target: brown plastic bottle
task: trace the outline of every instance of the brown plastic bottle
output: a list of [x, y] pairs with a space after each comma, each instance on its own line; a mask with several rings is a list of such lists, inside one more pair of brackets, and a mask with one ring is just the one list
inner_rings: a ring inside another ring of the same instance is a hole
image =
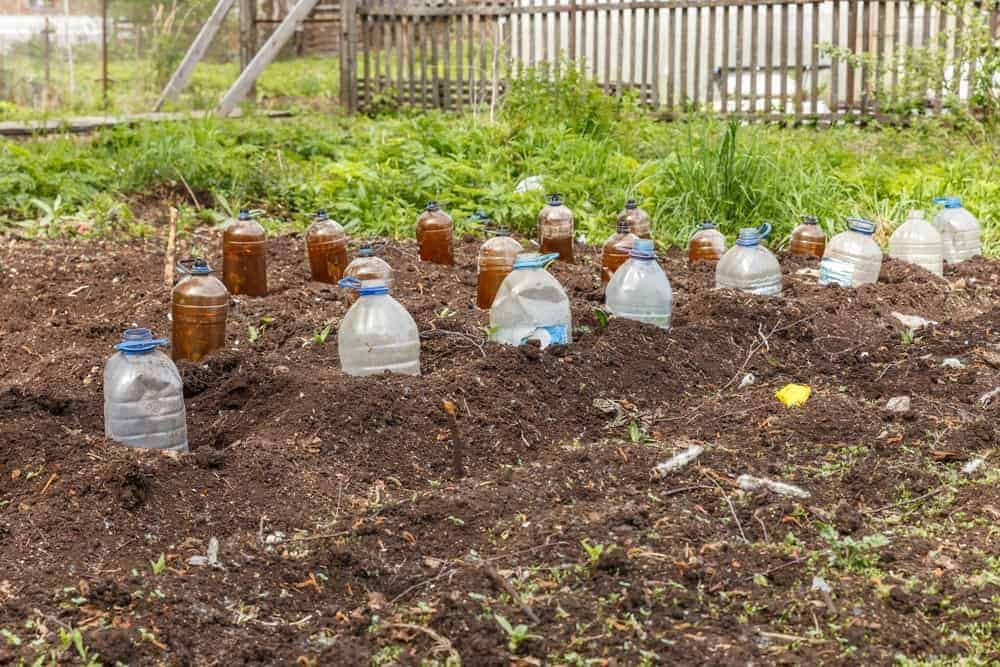
[[688, 255], [689, 263], [695, 263], [699, 261], [705, 261], [714, 263], [718, 261], [726, 251], [726, 243], [725, 238], [718, 230], [716, 224], [709, 220], [701, 223], [698, 229], [689, 241]]
[[174, 360], [186, 359], [198, 362], [215, 350], [225, 346], [226, 324], [230, 295], [223, 283], [214, 276], [211, 269], [204, 260], [197, 259], [178, 263], [178, 271], [186, 275], [175, 286], [172, 292], [172, 356]]
[[453, 244], [453, 237], [454, 225], [451, 217], [441, 209], [438, 203], [432, 201], [428, 203], [425, 209], [418, 218], [416, 226], [416, 233], [421, 261], [425, 261], [445, 265], [454, 265]]
[[602, 270], [601, 274], [602, 284], [606, 286], [615, 272], [629, 257], [629, 252], [638, 237], [629, 230], [629, 222], [621, 214], [618, 218], [616, 232], [607, 239], [602, 248], [601, 262]]
[[247, 210], [241, 210], [238, 219], [228, 225], [223, 234], [223, 282], [232, 295], [267, 296], [266, 253], [266, 233], [262, 226], [253, 219]]
[[822, 258], [824, 254], [826, 243], [826, 237], [815, 216], [804, 216], [801, 223], [791, 233], [790, 253], [794, 255]]
[[[367, 281], [379, 281], [385, 284], [391, 291], [393, 286], [393, 270], [390, 265], [376, 255], [376, 248], [371, 244], [363, 244], [359, 249], [356, 257], [347, 267], [344, 272], [344, 277], [354, 277], [363, 283]], [[353, 289], [345, 289], [348, 303], [353, 303], [357, 298], [357, 292]]]
[[547, 205], [540, 211], [538, 219], [540, 254], [557, 253], [560, 260], [572, 263], [574, 259], [573, 239], [574, 235], [574, 220], [572, 211], [564, 205], [560, 194], [550, 194], [547, 198]]
[[651, 238], [651, 222], [649, 216], [643, 209], [639, 208], [635, 200], [630, 199], [626, 202], [624, 210], [619, 214], [618, 221], [625, 221], [628, 225], [628, 230], [637, 237], [647, 239]]
[[341, 279], [348, 264], [346, 245], [347, 236], [342, 226], [329, 218], [326, 211], [322, 209], [315, 215], [315, 220], [306, 233], [306, 241], [307, 257], [309, 262], [312, 280], [325, 283], [334, 284]]
[[504, 227], [500, 226], [495, 231], [493, 237], [484, 242], [479, 251], [477, 260], [478, 274], [477, 303], [478, 308], [486, 310], [490, 309], [501, 284], [507, 275], [512, 271], [514, 262], [518, 254], [523, 252], [523, 248], [519, 242], [510, 237], [509, 231]]

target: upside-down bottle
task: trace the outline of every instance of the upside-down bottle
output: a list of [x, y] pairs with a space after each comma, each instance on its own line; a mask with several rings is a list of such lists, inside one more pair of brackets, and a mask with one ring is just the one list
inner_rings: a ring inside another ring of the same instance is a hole
[[780, 296], [782, 287], [782, 282], [780, 264], [772, 252], [760, 243], [771, 232], [771, 225], [766, 223], [759, 228], [747, 228], [741, 229], [735, 244], [725, 253], [716, 266], [716, 287], [733, 289], [765, 296]]
[[941, 235], [943, 247], [943, 259], [951, 265], [971, 258], [982, 253], [981, 227], [979, 221], [967, 210], [963, 207], [960, 197], [939, 197], [934, 199], [934, 203], [943, 206], [942, 210], [937, 213], [933, 220], [933, 224]]
[[555, 253], [540, 255], [533, 253], [522, 253], [516, 260], [512, 271], [501, 285], [490, 312], [491, 340], [510, 345], [520, 345], [535, 339], [543, 349], [551, 344], [568, 344], [572, 342], [572, 328], [570, 304], [563, 286], [544, 268], [558, 257]]
[[648, 239], [638, 239], [630, 251], [630, 258], [613, 276], [606, 289], [606, 304], [610, 312], [616, 316], [649, 324], [669, 330], [672, 310], [672, 288], [664, 270], [656, 260], [653, 241]]
[[510, 233], [505, 226], [499, 225], [492, 233], [492, 237], [485, 241], [480, 248], [477, 259], [477, 307], [485, 310], [491, 307], [498, 290], [503, 281], [512, 270], [517, 255], [523, 252], [523, 248], [519, 242], [510, 237]]
[[240, 210], [238, 218], [227, 226], [223, 234], [223, 282], [231, 294], [259, 297], [267, 295], [266, 251], [266, 233], [262, 226], [254, 220], [248, 211]]
[[153, 338], [149, 329], [140, 328], [125, 330], [121, 343], [114, 345], [117, 351], [105, 365], [103, 389], [105, 429], [106, 437], [131, 447], [179, 451], [188, 451], [185, 407], [183, 395], [183, 383], [177, 368], [168, 356], [156, 348], [167, 345], [167, 340]]
[[602, 248], [601, 259], [601, 274], [602, 284], [607, 285], [618, 268], [628, 261], [630, 252], [634, 244], [638, 239], [637, 235], [630, 231], [629, 221], [619, 215], [616, 231], [605, 242]]
[[726, 251], [726, 239], [718, 229], [716, 223], [710, 220], [706, 220], [701, 223], [696, 231], [689, 240], [688, 253], [688, 262], [693, 264], [701, 261], [715, 263], [720, 259]]
[[454, 224], [452, 218], [442, 210], [437, 202], [430, 201], [418, 218], [416, 226], [416, 236], [418, 240], [420, 260], [445, 265], [454, 265], [453, 244], [453, 238]]
[[547, 203], [540, 212], [538, 218], [538, 226], [540, 253], [545, 254], [556, 253], [560, 260], [572, 263], [574, 259], [574, 219], [572, 211], [564, 205], [560, 194], [550, 194], [547, 198]]
[[342, 370], [349, 375], [364, 376], [387, 372], [411, 375], [420, 375], [420, 345], [418, 328], [413, 318], [403, 306], [389, 295], [389, 288], [379, 280], [363, 283], [355, 278], [347, 277], [340, 281], [340, 286], [357, 291], [358, 299], [347, 312], [338, 330], [338, 350]]
[[335, 285], [342, 277], [348, 263], [346, 246], [347, 236], [342, 226], [334, 220], [330, 219], [325, 209], [321, 209], [316, 215], [313, 223], [306, 232], [306, 247], [312, 280]]
[[818, 217], [809, 215], [803, 217], [801, 223], [792, 231], [789, 250], [792, 255], [822, 258], [825, 250], [826, 242], [826, 237], [825, 233], [818, 223]]
[[820, 266], [819, 285], [837, 284], [842, 287], [855, 287], [865, 284], [873, 284], [877, 282], [881, 268], [883, 253], [873, 238], [876, 227], [876, 223], [860, 218], [848, 218], [848, 230], [834, 236], [827, 245]]
[[627, 222], [628, 230], [637, 237], [648, 239], [651, 235], [651, 221], [649, 215], [642, 209], [638, 205], [634, 199], [629, 199], [626, 203], [624, 209], [619, 213], [618, 220]]
[[915, 264], [938, 276], [943, 275], [942, 236], [926, 219], [922, 210], [911, 210], [906, 221], [895, 230], [889, 240], [889, 257]]
[[178, 272], [186, 275], [173, 288], [171, 306], [172, 328], [171, 346], [173, 360], [185, 359], [198, 362], [215, 350], [225, 346], [226, 324], [230, 296], [224, 284], [214, 276], [211, 269], [204, 260], [196, 259], [177, 263]]

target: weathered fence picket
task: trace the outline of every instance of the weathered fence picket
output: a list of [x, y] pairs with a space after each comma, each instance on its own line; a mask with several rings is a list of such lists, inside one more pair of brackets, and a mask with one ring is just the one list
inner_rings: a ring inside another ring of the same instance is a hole
[[948, 94], [967, 95], [976, 69], [951, 33], [969, 24], [976, 12], [996, 30], [998, 12], [996, 0], [958, 11], [940, 0], [416, 0], [342, 0], [338, 5], [341, 19], [342, 101], [348, 110], [363, 110], [379, 99], [390, 104], [457, 110], [494, 102], [509, 80], [531, 66], [548, 65], [548, 76], [559, 77], [567, 63], [594, 79], [610, 95], [634, 94], [640, 104], [671, 114], [698, 109], [742, 117], [829, 119], [848, 114], [880, 114], [879, 101], [901, 89], [901, 72], [893, 65], [908, 48], [938, 48], [951, 78], [928, 87], [924, 106], [930, 111], [941, 109]]

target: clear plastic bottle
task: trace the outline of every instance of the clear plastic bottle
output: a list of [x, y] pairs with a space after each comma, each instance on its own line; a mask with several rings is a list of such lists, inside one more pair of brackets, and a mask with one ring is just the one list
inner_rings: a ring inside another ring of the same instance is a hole
[[629, 230], [629, 221], [621, 216], [618, 217], [616, 232], [607, 239], [602, 247], [601, 260], [602, 271], [601, 272], [602, 284], [607, 285], [613, 275], [621, 265], [628, 261], [630, 251], [638, 237]]
[[544, 254], [556, 253], [560, 260], [572, 263], [574, 259], [574, 219], [572, 211], [564, 205], [560, 194], [550, 194], [547, 198], [547, 203], [538, 215], [538, 227], [540, 251]]
[[827, 245], [820, 266], [819, 285], [837, 284], [843, 287], [854, 287], [866, 284], [873, 284], [877, 282], [881, 267], [883, 256], [881, 249], [872, 237], [877, 227], [875, 223], [861, 218], [848, 218], [848, 230], [834, 236]]
[[924, 210], [911, 210], [906, 221], [894, 230], [889, 242], [889, 257], [918, 265], [940, 277], [943, 272], [942, 241], [941, 234], [925, 219]]
[[689, 264], [693, 264], [700, 261], [716, 262], [726, 253], [726, 240], [713, 221], [707, 220], [701, 223], [696, 231], [689, 240], [688, 255]]
[[818, 218], [810, 215], [803, 217], [801, 223], [792, 231], [789, 250], [792, 255], [822, 258], [824, 254], [826, 243], [826, 237], [825, 233], [818, 223]]
[[943, 206], [942, 210], [937, 213], [933, 220], [933, 225], [942, 236], [942, 252], [944, 261], [950, 264], [955, 264], [982, 254], [981, 226], [978, 220], [962, 206], [961, 198], [956, 197], [940, 197], [934, 199], [934, 203]]
[[266, 251], [266, 233], [262, 226], [245, 210], [241, 210], [237, 220], [231, 222], [226, 228], [223, 234], [223, 282], [231, 295], [267, 296]]
[[725, 253], [716, 266], [716, 287], [741, 290], [745, 292], [767, 296], [780, 296], [782, 287], [781, 268], [777, 259], [771, 251], [762, 245], [761, 241], [771, 233], [771, 225], [766, 223], [759, 228], [747, 228], [741, 229], [735, 244]]
[[178, 451], [188, 451], [185, 406], [183, 396], [183, 383], [177, 368], [168, 356], [156, 348], [168, 345], [166, 340], [154, 339], [149, 329], [139, 328], [125, 331], [121, 342], [115, 345], [117, 352], [106, 362], [103, 385], [105, 430], [106, 437], [132, 447]]
[[628, 199], [623, 210], [618, 217], [618, 222], [624, 222], [628, 225], [628, 230], [637, 237], [647, 239], [651, 237], [651, 221], [649, 215], [642, 209], [638, 205], [634, 199]]
[[[384, 285], [391, 291], [393, 287], [393, 270], [389, 264], [376, 255], [377, 249], [374, 245], [365, 243], [359, 247], [356, 258], [350, 262], [344, 272], [344, 278], [354, 278], [360, 281], [363, 285], [376, 282]], [[357, 298], [357, 291], [348, 287], [346, 291], [348, 303], [353, 303]]]
[[339, 223], [329, 218], [326, 210], [321, 209], [316, 215], [313, 223], [306, 232], [305, 239], [312, 280], [335, 285], [343, 275], [348, 263], [346, 245], [347, 237], [343, 227]]
[[490, 312], [491, 340], [510, 345], [520, 345], [532, 340], [537, 340], [543, 349], [551, 344], [568, 344], [572, 342], [572, 328], [570, 304], [563, 286], [544, 268], [558, 257], [556, 253], [545, 254], [525, 253], [518, 256], [512, 271], [501, 285]]
[[198, 362], [215, 350], [225, 346], [226, 327], [230, 295], [221, 281], [213, 275], [211, 267], [202, 259], [179, 261], [177, 271], [185, 276], [173, 288], [171, 302], [172, 336], [171, 352], [174, 360], [185, 359]]
[[452, 218], [442, 210], [437, 202], [431, 201], [418, 218], [416, 226], [416, 237], [418, 241], [420, 260], [445, 265], [454, 265], [453, 242], [454, 224]]
[[484, 242], [479, 251], [477, 259], [477, 307], [486, 310], [491, 307], [501, 284], [508, 274], [512, 271], [517, 255], [523, 252], [523, 248], [519, 242], [510, 237], [510, 233], [505, 226], [499, 226], [492, 232], [493, 236]]
[[610, 312], [617, 316], [654, 325], [669, 330], [672, 310], [672, 288], [664, 271], [656, 260], [652, 239], [638, 239], [632, 247], [629, 260], [616, 272], [607, 286], [606, 295], [606, 304]]
[[420, 345], [418, 328], [414, 320], [405, 307], [389, 295], [389, 289], [385, 284], [375, 281], [364, 284], [353, 278], [343, 278], [339, 286], [358, 291], [358, 299], [347, 312], [338, 330], [338, 350], [342, 370], [349, 375], [366, 376], [387, 372], [410, 375], [420, 375]]

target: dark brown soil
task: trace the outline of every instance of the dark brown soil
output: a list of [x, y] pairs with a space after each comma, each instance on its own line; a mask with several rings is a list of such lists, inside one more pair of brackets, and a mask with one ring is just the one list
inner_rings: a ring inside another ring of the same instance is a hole
[[[506, 348], [484, 342], [488, 315], [475, 309], [475, 241], [458, 242], [454, 269], [419, 264], [414, 243], [390, 244], [384, 256], [396, 269], [396, 294], [422, 330], [422, 377], [351, 378], [339, 372], [335, 329], [348, 307], [339, 289], [309, 282], [301, 238], [286, 235], [270, 243], [270, 297], [240, 300], [231, 313], [228, 347], [199, 365], [182, 362], [192, 453], [178, 457], [126, 449], [103, 438], [101, 371], [123, 329], [139, 325], [169, 333], [160, 241], [3, 242], [0, 252], [0, 631], [0, 665], [50, 655], [60, 662], [83, 661], [70, 635], [79, 629], [83, 651], [106, 664], [419, 664], [424, 659], [473, 665], [586, 664], [890, 664], [897, 655], [998, 659], [996, 524], [1000, 517], [995, 454], [1000, 394], [984, 405], [980, 398], [1000, 385], [1000, 262], [980, 258], [947, 272], [944, 280], [887, 259], [879, 285], [850, 290], [817, 287], [811, 262], [785, 257], [785, 295], [778, 300], [714, 291], [712, 267], [689, 267], [676, 250], [663, 259], [675, 291], [674, 327], [669, 333], [618, 319], [601, 328], [599, 264], [592, 250], [579, 249], [577, 265], [552, 268], [572, 299], [576, 341], [567, 348]], [[740, 490], [735, 480], [745, 472], [807, 488], [809, 499]], [[706, 447], [697, 463], [662, 477], [653, 467], [694, 442]], [[812, 396], [803, 408], [784, 408], [773, 392], [792, 382], [811, 385]], [[209, 250], [218, 264], [218, 232], [200, 231], [180, 246]], [[910, 336], [892, 312], [936, 320]], [[218, 539], [219, 566], [189, 563]], [[910, 396], [908, 413], [888, 413], [887, 399]], [[446, 399], [457, 405], [457, 434], [442, 406]], [[497, 618], [527, 627], [510, 638]], [[987, 459], [972, 475], [959, 470], [978, 456]], [[829, 595], [814, 587], [814, 576], [830, 585]], [[951, 356], [964, 367], [941, 366]], [[325, 344], [315, 337], [329, 323]], [[250, 343], [249, 326], [263, 331]]]

